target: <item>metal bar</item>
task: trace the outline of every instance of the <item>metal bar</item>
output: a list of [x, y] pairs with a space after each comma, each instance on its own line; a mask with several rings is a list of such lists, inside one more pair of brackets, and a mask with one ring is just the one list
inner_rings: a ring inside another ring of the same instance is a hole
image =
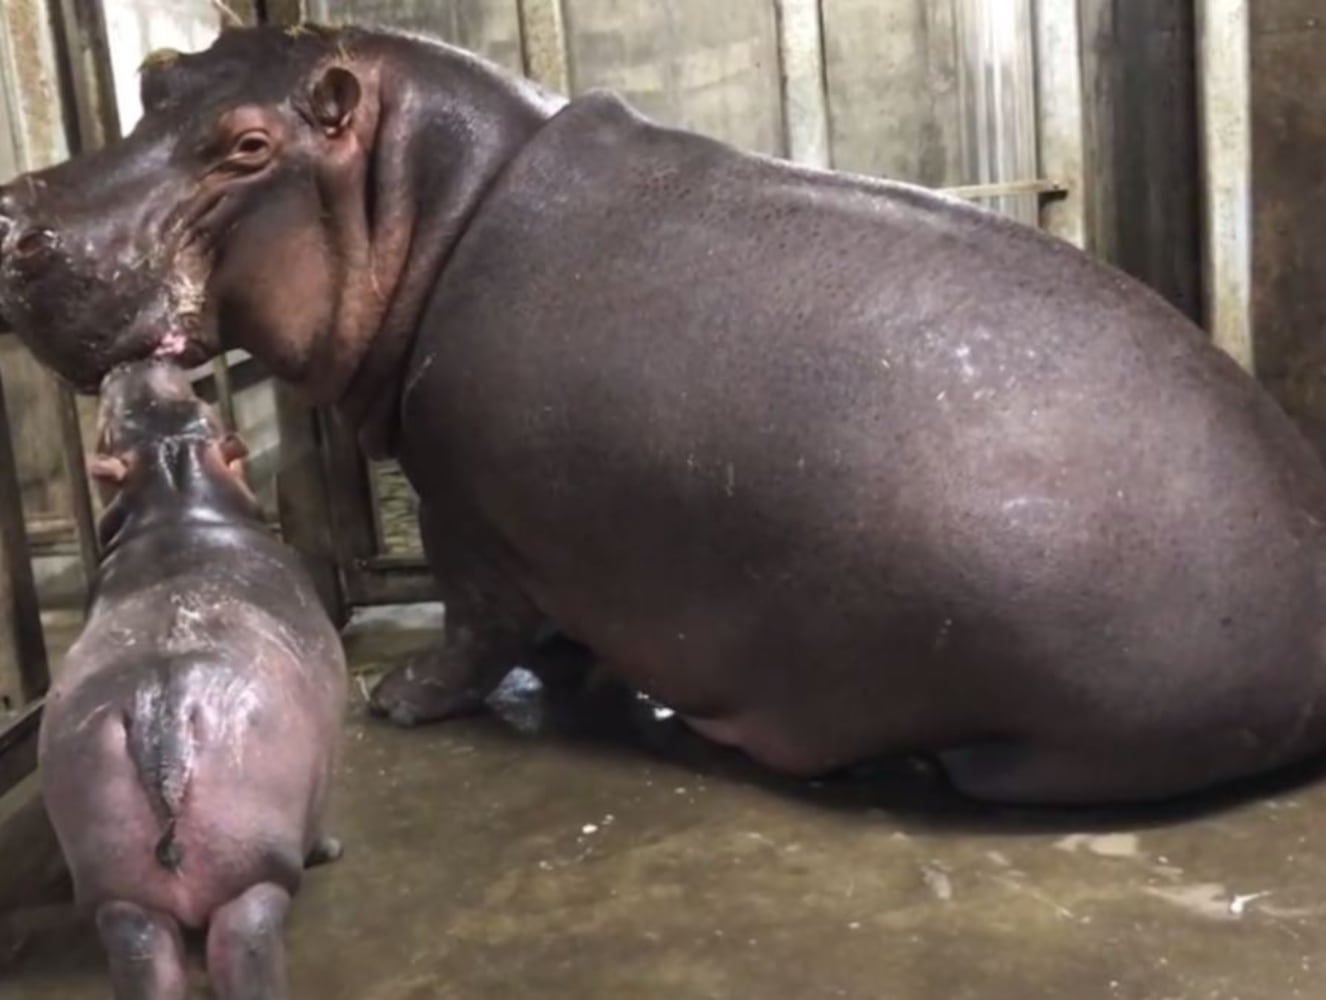
[[[3, 382], [0, 378], [0, 714], [22, 707], [44, 693], [49, 683], [48, 665], [37, 594], [32, 571], [23, 518], [21, 496], [11, 441], [10, 426], [4, 400]], [[5, 759], [0, 747], [0, 762]]]
[[211, 366], [218, 408], [227, 429], [234, 431], [238, 429], [234, 400], [234, 395], [228, 360], [224, 353], [213, 359]]
[[1252, 327], [1251, 194], [1252, 149], [1249, 14], [1247, 0], [1199, 0], [1197, 7], [1198, 49], [1198, 81], [1204, 200], [1204, 319], [1215, 343], [1249, 371], [1255, 371], [1255, 350]]
[[382, 495], [380, 478], [375, 469], [365, 462], [366, 484], [368, 494], [367, 498], [370, 508], [372, 530], [378, 552], [387, 549], [387, 542], [382, 507]]
[[1091, 249], [1087, 222], [1088, 188], [1080, 15], [1078, 0], [1035, 0], [1033, 7], [1036, 59], [1037, 125], [1039, 173], [1054, 178], [1066, 189], [1067, 197], [1041, 204], [1040, 225], [1046, 231], [1080, 248]]
[[259, 22], [264, 24], [293, 25], [300, 23], [310, 16], [306, 0], [259, 0], [255, 5]]
[[53, 19], [57, 45], [64, 51], [69, 85], [72, 91], [72, 107], [75, 132], [70, 141], [71, 152], [85, 152], [103, 145], [121, 134], [102, 3], [88, 3], [83, 0], [59, 0], [59, 15]]
[[372, 472], [359, 447], [355, 436], [333, 410], [323, 410], [319, 414], [323, 430], [323, 445], [326, 450], [328, 478], [335, 486], [328, 497], [335, 548], [339, 565], [349, 567], [380, 552], [381, 546], [371, 480]]
[[49, 165], [66, 158], [68, 146], [65, 130], [66, 106], [59, 88], [58, 60], [48, 26], [52, 20], [47, 0], [6, 0], [0, 6], [0, 38], [4, 51], [0, 54], [8, 90], [13, 99], [13, 133], [16, 140], [19, 165], [25, 170]]
[[1063, 196], [1069, 192], [1069, 188], [1064, 184], [1050, 180], [1023, 180], [999, 183], [945, 187], [937, 190], [955, 197], [978, 200], [1019, 195], [1038, 194], [1048, 197]]
[[524, 69], [526, 75], [551, 90], [568, 96], [571, 89], [571, 75], [566, 41], [565, 14], [561, 0], [518, 0], [517, 4]]
[[93, 502], [88, 480], [80, 417], [75, 394], [62, 383], [59, 387], [59, 400], [63, 459], [70, 488], [70, 500], [78, 537], [80, 556], [84, 572], [84, 579], [90, 582], [94, 577], [100, 564], [100, 556]]
[[27, 705], [19, 715], [0, 728], [0, 797], [10, 791], [36, 769], [37, 763], [38, 737], [44, 702], [39, 699]]
[[417, 570], [428, 571], [427, 560], [419, 556], [383, 553], [357, 560], [354, 564], [356, 568], [376, 572], [413, 572]]
[[[234, 14], [241, 23], [248, 25], [258, 24], [258, 0], [214, 0], [214, 3], [223, 2], [228, 11]], [[220, 19], [222, 27], [230, 26], [231, 21], [223, 13]]]
[[76, 531], [76, 523], [72, 518], [61, 515], [40, 515], [26, 518], [27, 534], [30, 542], [42, 542], [54, 540], [72, 539]]
[[825, 73], [820, 0], [774, 0], [778, 37], [783, 123], [788, 157], [793, 161], [817, 168], [828, 168], [831, 163], [829, 109]]
[[437, 584], [431, 572], [422, 564], [412, 566], [401, 564], [389, 570], [378, 567], [367, 569], [352, 567], [346, 574], [347, 597], [354, 607], [423, 603], [436, 602], [439, 598]]
[[274, 387], [280, 454], [276, 485], [281, 534], [285, 542], [300, 553], [329, 615], [339, 624], [348, 620], [348, 608], [343, 580], [337, 564], [329, 499], [334, 489], [323, 460], [322, 429], [318, 414], [284, 384], [277, 382]]

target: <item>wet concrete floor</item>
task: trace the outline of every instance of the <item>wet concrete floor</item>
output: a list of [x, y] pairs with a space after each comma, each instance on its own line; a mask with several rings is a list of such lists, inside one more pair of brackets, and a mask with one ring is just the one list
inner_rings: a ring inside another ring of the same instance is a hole
[[[1285, 1000], [1326, 996], [1326, 780], [1191, 814], [1137, 814], [1107, 822], [1083, 816], [991, 815], [960, 803], [924, 774], [908, 767], [814, 784], [767, 782], [733, 759], [605, 732], [585, 712], [533, 736], [519, 701], [505, 707], [508, 722], [490, 716], [404, 733], [365, 718], [359, 698], [350, 719], [334, 829], [347, 846], [340, 863], [310, 872], [288, 928], [293, 996], [321, 1000], [737, 1000]], [[0, 952], [0, 999], [79, 1000], [108, 996], [96, 938], [62, 906], [12, 916], [8, 953]], [[349, 639], [358, 669], [370, 672], [384, 659], [428, 637], [399, 624], [389, 632], [371, 624]]]

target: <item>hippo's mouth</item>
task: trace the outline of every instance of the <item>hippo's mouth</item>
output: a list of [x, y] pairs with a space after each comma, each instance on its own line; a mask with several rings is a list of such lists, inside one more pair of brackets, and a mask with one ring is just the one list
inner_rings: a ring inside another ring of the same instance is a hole
[[175, 328], [170, 330], [161, 337], [152, 353], [152, 357], [171, 360], [181, 367], [190, 368], [203, 364], [215, 356], [219, 351], [212, 348], [181, 328]]
[[221, 342], [214, 315], [208, 307], [207, 286], [212, 267], [208, 256], [193, 243], [187, 242], [175, 255], [175, 269], [167, 285], [167, 308], [157, 316], [156, 332], [146, 340], [144, 356], [167, 359], [184, 368], [198, 367], [222, 352]]
[[221, 352], [195, 333], [176, 326], [161, 335], [148, 357], [167, 359], [183, 369], [193, 369], [210, 361]]

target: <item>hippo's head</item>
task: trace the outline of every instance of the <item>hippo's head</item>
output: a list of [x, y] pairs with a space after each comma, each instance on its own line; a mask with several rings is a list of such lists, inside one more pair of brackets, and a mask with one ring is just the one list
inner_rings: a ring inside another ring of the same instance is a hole
[[196, 469], [218, 481], [230, 481], [248, 495], [241, 464], [248, 452], [241, 438], [226, 428], [213, 408], [196, 395], [186, 372], [169, 359], [152, 359], [114, 367], [101, 384], [96, 446], [88, 462], [89, 472], [107, 497], [117, 493], [128, 483], [145, 478], [154, 469], [169, 476], [180, 475], [178, 457], [185, 454], [191, 461], [184, 463], [186, 476]]
[[275, 375], [306, 387], [315, 399], [338, 389], [315, 382], [344, 377], [343, 346], [330, 333], [350, 313], [363, 314], [362, 297], [349, 304], [347, 271], [364, 272], [362, 234], [372, 210], [363, 197], [367, 147], [373, 125], [347, 45], [353, 33], [327, 30], [260, 28], [227, 31], [206, 51], [193, 54], [161, 52], [147, 58], [141, 72], [142, 118], [128, 136], [97, 151], [19, 178], [0, 190], [0, 313], [41, 361], [83, 392], [94, 392], [103, 376], [118, 364], [156, 355], [194, 366], [226, 347], [251, 347], [234, 329], [262, 342], [257, 354]]

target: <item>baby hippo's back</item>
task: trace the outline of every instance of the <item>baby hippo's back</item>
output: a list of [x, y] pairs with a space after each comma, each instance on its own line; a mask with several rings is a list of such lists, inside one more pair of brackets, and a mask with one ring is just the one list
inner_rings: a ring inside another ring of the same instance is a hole
[[343, 647], [297, 557], [256, 525], [163, 527], [125, 543], [104, 564], [87, 626], [72, 650], [50, 693], [41, 736], [43, 787], [49, 813], [71, 868], [79, 904], [93, 910], [110, 901], [129, 901], [192, 927], [204, 927], [213, 911], [254, 885], [272, 882], [293, 894], [306, 860], [332, 849], [321, 825], [346, 697]]

